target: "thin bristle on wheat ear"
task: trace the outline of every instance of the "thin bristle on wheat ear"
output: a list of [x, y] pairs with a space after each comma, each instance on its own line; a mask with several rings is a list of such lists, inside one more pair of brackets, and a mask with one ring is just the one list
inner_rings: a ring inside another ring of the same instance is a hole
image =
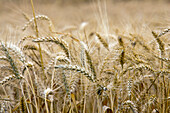
[[52, 33], [53, 31], [52, 30], [52, 26], [53, 26], [52, 22], [48, 16], [44, 15], [37, 15], [39, 16], [35, 16], [35, 18], [31, 18], [24, 26], [22, 29], [24, 31], [31, 25], [34, 23], [34, 19], [39, 20], [45, 20], [49, 22], [49, 29]]
[[67, 48], [69, 48], [67, 43], [63, 40], [56, 37], [41, 37], [43, 38], [38, 38], [33, 40], [33, 42], [53, 42], [59, 45], [64, 51], [68, 58], [70, 58], [70, 56], [69, 49]]
[[90, 81], [95, 82], [95, 80], [93, 80], [92, 75], [83, 68], [76, 65], [58, 65], [54, 66], [56, 68], [60, 68], [65, 70], [69, 70], [78, 72], [86, 76]]

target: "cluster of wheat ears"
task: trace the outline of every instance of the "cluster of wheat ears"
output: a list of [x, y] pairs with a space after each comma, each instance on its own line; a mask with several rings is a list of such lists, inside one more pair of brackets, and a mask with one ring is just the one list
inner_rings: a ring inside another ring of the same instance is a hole
[[[35, 34], [23, 37], [17, 44], [13, 44], [6, 42], [0, 41], [0, 73], [0, 112], [4, 112], [41, 113], [103, 113], [110, 113], [114, 112], [125, 113], [166, 113], [170, 112], [170, 49], [167, 39], [169, 39], [167, 35], [170, 30], [170, 28], [164, 29], [163, 31], [159, 32], [152, 31], [153, 39], [149, 43], [144, 40], [142, 36], [135, 34], [129, 34], [127, 37], [118, 33], [115, 35], [110, 34], [106, 35], [96, 31], [92, 31], [90, 34], [86, 34], [84, 26], [87, 24], [83, 22], [81, 30], [85, 31], [76, 38], [72, 33], [56, 32], [53, 24], [49, 17], [44, 15], [35, 15], [33, 5], [31, 1], [33, 10], [33, 18], [25, 17], [28, 21], [22, 29], [24, 31], [34, 30]], [[39, 28], [37, 23], [41, 21], [48, 21], [49, 36], [42, 36], [38, 30]]]

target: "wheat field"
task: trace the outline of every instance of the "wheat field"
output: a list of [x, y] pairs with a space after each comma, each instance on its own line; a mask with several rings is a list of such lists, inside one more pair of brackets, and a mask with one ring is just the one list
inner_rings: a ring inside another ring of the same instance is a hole
[[170, 113], [170, 32], [170, 4], [169, 0], [87, 0], [28, 0], [5, 0], [1, 0], [0, 3], [0, 90], [0, 113]]

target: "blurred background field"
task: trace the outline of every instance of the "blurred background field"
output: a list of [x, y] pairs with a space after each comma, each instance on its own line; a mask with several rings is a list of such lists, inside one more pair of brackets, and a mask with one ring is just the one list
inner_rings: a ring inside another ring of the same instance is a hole
[[[131, 28], [133, 25], [137, 25], [146, 24], [150, 27], [156, 28], [166, 26], [164, 27], [169, 26], [170, 8], [170, 4], [169, 0], [107, 0], [107, 12], [109, 23], [109, 25], [115, 28], [117, 27], [123, 29], [127, 26], [131, 24]], [[95, 15], [99, 13], [96, 9], [97, 3], [96, 5], [94, 0], [35, 0], [34, 3], [37, 16], [39, 14], [43, 14], [48, 16], [53, 22], [57, 30], [61, 30], [69, 26], [78, 26], [83, 22], [94, 22], [94, 23], [98, 21], [98, 19]], [[23, 13], [28, 15], [31, 19], [32, 15], [32, 12], [30, 2], [29, 0], [1, 0], [0, 3], [0, 30], [5, 32], [10, 28], [10, 32], [15, 32], [15, 34], [17, 29], [18, 33], [26, 21], [23, 15]], [[109, 32], [112, 32], [112, 28], [111, 31]]]

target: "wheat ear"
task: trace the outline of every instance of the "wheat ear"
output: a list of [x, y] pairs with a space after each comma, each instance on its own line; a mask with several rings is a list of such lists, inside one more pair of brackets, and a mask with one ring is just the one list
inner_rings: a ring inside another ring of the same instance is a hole
[[26, 36], [21, 39], [18, 43], [18, 45], [21, 45], [25, 40], [32, 39], [36, 39], [36, 37], [29, 35], [31, 36]]
[[6, 48], [9, 50], [10, 54], [14, 55], [12, 56], [17, 56], [22, 63], [26, 63], [26, 59], [24, 54], [21, 49], [17, 46], [16, 45], [7, 43]]
[[164, 35], [170, 31], [170, 28], [166, 28], [168, 29], [164, 29], [158, 36], [157, 34], [157, 38], [158, 38]]
[[86, 56], [87, 62], [90, 66], [90, 69], [93, 74], [93, 79], [96, 79], [96, 73], [95, 68], [93, 64], [92, 60], [87, 50], [85, 50], [85, 54]]
[[44, 20], [48, 21], [49, 25], [49, 29], [52, 33], [53, 31], [52, 30], [52, 26], [53, 26], [52, 22], [48, 16], [44, 15], [37, 15], [39, 16], [35, 16], [35, 18], [31, 18], [24, 26], [22, 29], [24, 31], [31, 25], [34, 23], [34, 19], [40, 20]]
[[102, 37], [101, 37], [99, 33], [95, 32], [96, 35], [99, 40], [104, 47], [109, 51], [109, 46], [105, 39]]
[[1, 41], [2, 50], [4, 51], [7, 58], [13, 70], [13, 72], [16, 77], [16, 78], [20, 79], [20, 75], [18, 69], [15, 64], [15, 63], [9, 54], [8, 50], [7, 49], [3, 43]]
[[0, 80], [0, 85], [3, 85], [9, 81], [10, 81], [16, 78], [16, 76], [14, 75], [10, 75], [12, 76], [5, 77], [1, 82]]
[[43, 38], [38, 38], [33, 40], [33, 42], [53, 42], [60, 45], [60, 46], [64, 51], [68, 58], [70, 58], [69, 49], [67, 48], [69, 48], [67, 43], [63, 40], [56, 37], [41, 37]]
[[138, 111], [135, 104], [131, 101], [129, 100], [126, 101], [122, 104], [125, 105], [129, 105], [129, 106], [133, 112], [134, 113], [138, 113]]
[[3, 60], [8, 61], [7, 57], [5, 56], [0, 56], [0, 60]]
[[121, 49], [121, 53], [119, 57], [120, 59], [120, 63], [123, 71], [123, 66], [125, 62], [125, 50], [124, 43], [121, 37], [119, 35], [118, 39], [119, 45], [120, 45], [122, 50]]
[[93, 80], [92, 76], [89, 72], [85, 71], [85, 69], [80, 67], [76, 65], [57, 65], [53, 67], [58, 68], [60, 68], [65, 70], [69, 70], [78, 72], [86, 76], [91, 82], [95, 82], [95, 80]]

